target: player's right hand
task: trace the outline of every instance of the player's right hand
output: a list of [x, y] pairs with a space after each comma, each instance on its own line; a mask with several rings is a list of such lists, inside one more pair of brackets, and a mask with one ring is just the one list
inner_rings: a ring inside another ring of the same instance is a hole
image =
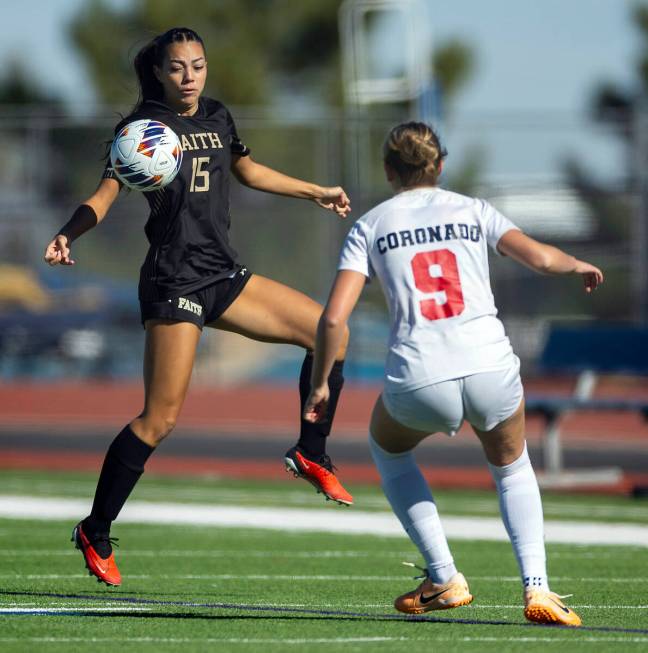
[[323, 386], [318, 388], [312, 388], [310, 393], [304, 405], [303, 416], [304, 420], [314, 424], [325, 418], [328, 405], [330, 398], [330, 391], [327, 383]]
[[604, 279], [602, 271], [598, 268], [584, 261], [578, 260], [574, 272], [578, 274], [582, 275], [586, 293], [590, 293], [603, 283]]
[[329, 187], [321, 188], [321, 196], [314, 199], [315, 202], [321, 207], [335, 212], [339, 217], [344, 218], [350, 213], [351, 209], [350, 201], [346, 193], [342, 187], [336, 186], [338, 187]]
[[75, 261], [70, 258], [71, 251], [69, 245], [69, 241], [67, 236], [59, 234], [47, 245], [44, 255], [44, 259], [49, 265], [54, 266], [58, 264], [67, 265], [74, 265]]

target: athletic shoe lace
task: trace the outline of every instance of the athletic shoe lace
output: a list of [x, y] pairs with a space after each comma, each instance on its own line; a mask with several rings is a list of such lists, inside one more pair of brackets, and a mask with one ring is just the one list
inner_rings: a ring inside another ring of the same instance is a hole
[[[553, 595], [562, 600], [563, 599], [570, 598], [574, 596], [572, 592], [572, 594], [562, 595], [559, 594], [550, 590], [548, 590], [548, 593]], [[532, 588], [528, 588], [526, 589], [531, 589], [532, 591]]]
[[327, 470], [332, 473], [338, 469], [333, 465], [331, 460], [329, 456], [324, 453], [320, 458], [318, 462], [319, 465]]
[[108, 557], [112, 552], [112, 546], [119, 547], [118, 542], [119, 538], [110, 537], [109, 534], [98, 534], [92, 538], [91, 543], [97, 553], [104, 559]]
[[413, 563], [404, 561], [401, 563], [406, 566], [415, 568], [421, 571], [422, 573], [421, 575], [417, 576], [414, 577], [415, 580], [421, 579], [425, 579], [429, 578], [429, 572], [427, 568], [423, 568]]

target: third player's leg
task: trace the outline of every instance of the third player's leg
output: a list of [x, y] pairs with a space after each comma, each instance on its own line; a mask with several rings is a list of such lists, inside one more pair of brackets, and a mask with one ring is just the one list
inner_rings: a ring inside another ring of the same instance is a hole
[[186, 322], [178, 322], [167, 320], [148, 320], [146, 324], [146, 337], [144, 363], [145, 404], [143, 412], [131, 422], [131, 428], [139, 438], [152, 447], [157, 446], [173, 429], [185, 398], [191, 376], [196, 350], [201, 332], [196, 325]]
[[480, 440], [487, 459], [491, 465], [502, 466], [508, 465], [518, 459], [524, 450], [525, 438], [525, 423], [524, 400], [522, 400], [514, 414], [489, 431], [484, 431], [472, 426], [474, 431]]
[[[323, 310], [321, 305], [304, 294], [285, 285], [255, 274], [250, 279], [241, 293], [220, 318], [207, 326], [237, 333], [255, 340], [266, 342], [292, 344], [311, 350], [314, 348], [318, 321]], [[347, 342], [347, 337], [336, 357], [340, 360], [344, 358]]]
[[[524, 400], [522, 399], [514, 413], [489, 430], [483, 430], [472, 426], [481, 442], [489, 463], [489, 469], [496, 485], [502, 518], [514, 551], [522, 579], [527, 607], [535, 591], [548, 592], [548, 586], [541, 497], [537, 481], [525, 444]], [[517, 394], [510, 397], [514, 400]]]
[[431, 433], [428, 431], [421, 431], [412, 429], [407, 427], [396, 420], [391, 416], [385, 407], [382, 396], [379, 396], [374, 407], [371, 418], [370, 427], [370, 432], [372, 437], [381, 448], [390, 453], [398, 454], [410, 451], [421, 441]]
[[489, 464], [501, 467], [508, 465], [519, 459], [524, 450], [525, 438], [524, 392], [519, 373], [519, 360], [513, 355], [507, 368], [479, 373], [464, 378], [463, 398], [465, 417], [480, 440]]
[[218, 319], [207, 326], [237, 333], [257, 341], [298, 345], [307, 350], [299, 377], [300, 413], [300, 431], [297, 443], [285, 453], [284, 460], [287, 469], [307, 480], [328, 498], [349, 505], [353, 500], [334, 474], [332, 464], [326, 452], [326, 441], [331, 431], [338, 401], [344, 382], [343, 369], [348, 333], [338, 352], [336, 361], [328, 378], [330, 397], [326, 417], [315, 424], [303, 419], [303, 408], [310, 391], [310, 383], [313, 361], [312, 351], [315, 345], [317, 327], [322, 311], [322, 306], [302, 293], [282, 284], [258, 275], [253, 275], [237, 298]]
[[[371, 453], [381, 478], [381, 486], [395, 514], [425, 560], [428, 578], [413, 591], [396, 598], [395, 607], [402, 612], [415, 613], [467, 604], [472, 600], [465, 579], [458, 573], [443, 530], [431, 491], [414, 458], [413, 449], [430, 432], [411, 429], [389, 415], [382, 396], [377, 400], [371, 419], [369, 444]], [[434, 597], [443, 595], [443, 601], [433, 601]], [[424, 593], [428, 598], [422, 600]]]

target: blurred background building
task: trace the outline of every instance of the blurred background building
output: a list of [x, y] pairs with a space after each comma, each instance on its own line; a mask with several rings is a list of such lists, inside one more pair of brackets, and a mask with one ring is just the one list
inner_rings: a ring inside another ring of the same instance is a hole
[[[209, 65], [208, 93], [229, 105], [241, 136], [259, 162], [322, 184], [343, 184], [351, 198], [355, 218], [390, 194], [383, 177], [380, 150], [386, 130], [399, 121], [424, 116], [433, 122], [450, 152], [442, 184], [449, 189], [486, 198], [528, 233], [599, 265], [606, 273], [606, 285], [591, 298], [580, 291], [579, 280], [541, 278], [510, 262], [493, 256], [492, 271], [495, 299], [526, 375], [532, 375], [550, 323], [557, 321], [648, 321], [646, 249], [648, 179], [648, 3], [620, 0], [547, 0], [541, 3], [421, 0], [413, 4], [430, 36], [423, 49], [428, 77], [420, 97], [390, 99], [368, 104], [350, 103], [343, 73], [344, 23], [339, 0], [220, 0], [179, 3], [168, 0], [35, 0], [27, 6], [3, 7], [0, 93], [0, 380], [121, 379], [140, 376], [143, 340], [137, 300], [138, 269], [145, 255], [146, 201], [136, 193], [123, 193], [105, 222], [74, 245], [75, 267], [49, 269], [41, 260], [48, 240], [98, 184], [113, 126], [138, 98], [131, 60], [146, 40], [176, 24], [195, 28], [205, 40]], [[324, 302], [333, 276], [339, 248], [352, 221], [340, 222], [314, 205], [251, 191], [233, 184], [231, 241], [251, 270], [293, 286]], [[207, 384], [294, 380], [302, 357], [298, 350], [249, 342], [234, 335], [204, 330], [195, 379]], [[380, 288], [369, 286], [353, 321], [347, 377], [360, 383], [380, 380], [387, 328]], [[379, 14], [366, 16], [366, 50], [377, 75], [397, 75], [408, 45], [403, 27]]]

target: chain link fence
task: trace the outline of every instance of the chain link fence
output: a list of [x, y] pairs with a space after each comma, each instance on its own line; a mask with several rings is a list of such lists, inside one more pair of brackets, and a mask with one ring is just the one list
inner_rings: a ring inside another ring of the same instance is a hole
[[[81, 201], [89, 196], [100, 179], [108, 139], [120, 114], [106, 107], [91, 115], [47, 114], [35, 110], [0, 108], [0, 133], [4, 156], [0, 158], [0, 378], [122, 378], [140, 375], [143, 343], [136, 293], [138, 272], [147, 247], [143, 231], [148, 205], [138, 193], [122, 193], [106, 220], [74, 245], [76, 267], [50, 269], [41, 261], [45, 245]], [[603, 289], [590, 298], [581, 291], [578, 280], [541, 277], [499, 257], [492, 256], [492, 283], [500, 314], [527, 373], [531, 375], [551, 321], [642, 320], [643, 287], [635, 275], [646, 269], [641, 239], [646, 227], [637, 161], [646, 161], [646, 153], [636, 151], [646, 139], [638, 134], [625, 149], [613, 131], [578, 115], [514, 115], [502, 114], [459, 117], [441, 124], [441, 135], [450, 152], [442, 184], [448, 188], [486, 198], [532, 236], [557, 245], [602, 267], [607, 276]], [[400, 112], [351, 114], [313, 109], [232, 108], [239, 132], [257, 160], [292, 175], [327, 185], [343, 184], [352, 198], [355, 218], [389, 195], [380, 160], [380, 148], [387, 128], [407, 117]], [[232, 182], [232, 242], [251, 271], [285, 283], [324, 303], [335, 269], [339, 249], [352, 220], [343, 222], [313, 204], [252, 191]], [[237, 336], [205, 329], [194, 374], [199, 382], [218, 384], [261, 380], [294, 381], [302, 354], [294, 348], [253, 343]], [[387, 332], [387, 316], [379, 287], [370, 283], [353, 318], [347, 378], [374, 383], [380, 379]], [[556, 155], [556, 142], [564, 143], [564, 153]]]

